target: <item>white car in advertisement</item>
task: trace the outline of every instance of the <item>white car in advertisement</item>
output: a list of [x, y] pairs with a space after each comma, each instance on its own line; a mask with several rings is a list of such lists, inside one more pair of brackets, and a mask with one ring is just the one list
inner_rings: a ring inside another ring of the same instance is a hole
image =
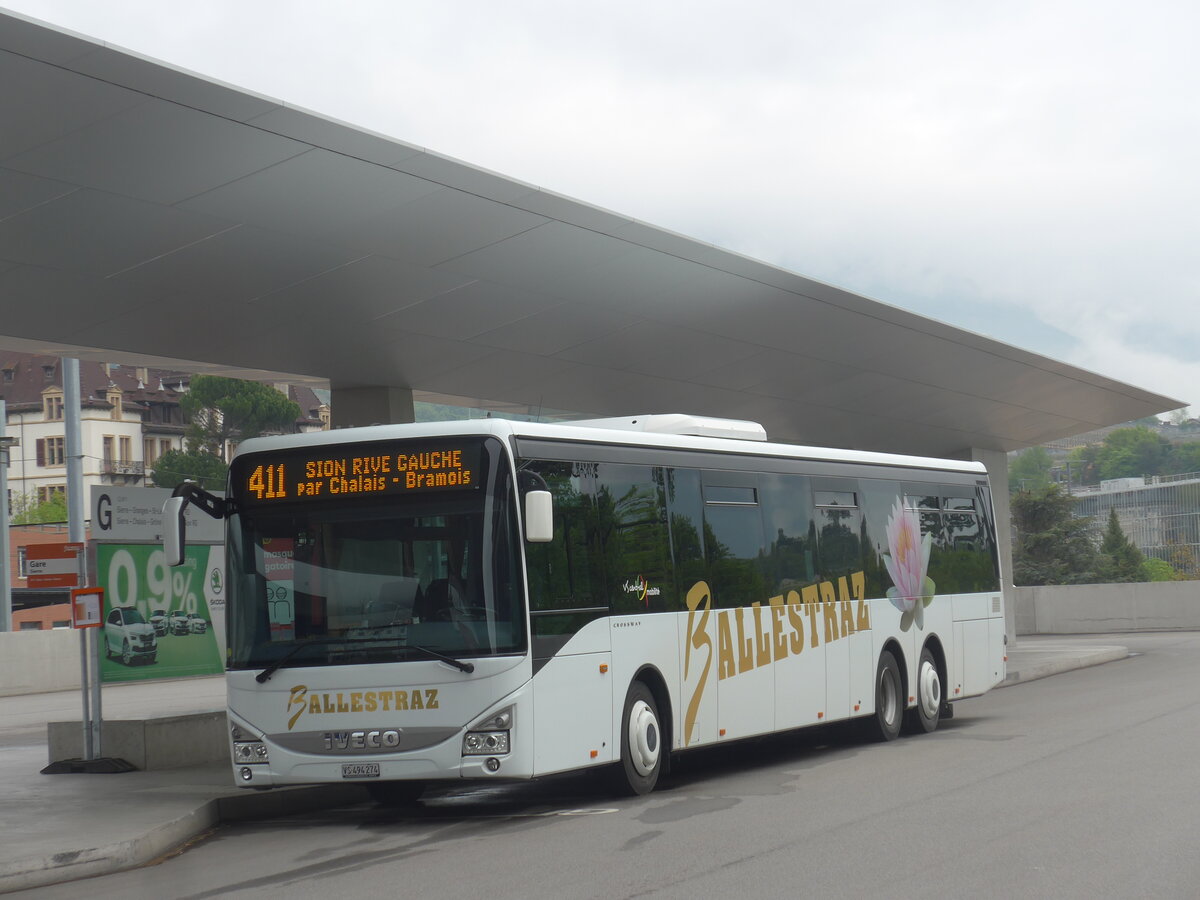
[[137, 609], [130, 607], [118, 607], [111, 610], [105, 621], [104, 634], [106, 656], [110, 658], [118, 654], [125, 665], [132, 665], [136, 659], [154, 664], [157, 654], [157, 639], [153, 625], [147, 622]]
[[154, 609], [150, 617], [149, 621], [152, 626], [157, 637], [166, 636], [168, 629], [168, 623], [166, 611], [162, 609]]
[[187, 613], [182, 609], [175, 609], [169, 615], [168, 620], [168, 629], [172, 635], [185, 635], [190, 633], [190, 625]]
[[187, 620], [189, 633], [196, 634], [202, 634], [206, 633], [208, 625], [207, 621], [195, 613], [187, 613]]

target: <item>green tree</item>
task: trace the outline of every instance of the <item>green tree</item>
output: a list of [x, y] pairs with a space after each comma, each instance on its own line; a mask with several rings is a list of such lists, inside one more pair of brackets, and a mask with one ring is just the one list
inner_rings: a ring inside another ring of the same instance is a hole
[[1200, 472], [1200, 442], [1178, 443], [1173, 445], [1171, 457], [1166, 474], [1184, 474]]
[[1109, 434], [1105, 439], [1097, 455], [1100, 479], [1111, 479], [1160, 474], [1170, 458], [1172, 449], [1169, 441], [1146, 426], [1139, 425], [1135, 427], [1119, 429]]
[[1166, 561], [1153, 557], [1145, 557], [1141, 564], [1141, 576], [1139, 580], [1145, 582], [1154, 582], [1180, 580], [1180, 574]]
[[1014, 584], [1021, 585], [1087, 584], [1096, 582], [1098, 557], [1092, 522], [1073, 516], [1074, 500], [1059, 487], [1052, 485], [1041, 490], [1021, 492], [1011, 499], [1011, 513], [1016, 532], [1013, 549]]
[[185, 480], [195, 480], [200, 486], [209, 490], [222, 490], [225, 486], [228, 467], [222, 459], [206, 451], [200, 450], [173, 450], [161, 455], [154, 464], [153, 479], [154, 484], [160, 487], [173, 488]]
[[181, 399], [181, 407], [191, 422], [187, 434], [190, 451], [205, 451], [222, 458], [227, 441], [240, 441], [270, 432], [289, 432], [300, 415], [299, 406], [270, 385], [225, 377], [200, 375], [193, 378], [188, 391]]
[[1115, 508], [1110, 511], [1100, 548], [1101, 558], [1097, 572], [1106, 583], [1125, 583], [1139, 581], [1142, 573], [1141, 568], [1144, 558], [1140, 550], [1131, 543], [1121, 528]]
[[1076, 448], [1070, 451], [1068, 458], [1071, 468], [1073, 480], [1082, 485], [1096, 485], [1100, 482], [1099, 467], [1097, 461], [1101, 445], [1095, 444], [1090, 444], [1085, 446]]
[[1010, 491], [1043, 489], [1050, 484], [1050, 474], [1053, 462], [1048, 451], [1042, 445], [1026, 449], [1010, 459], [1009, 470], [1009, 479]]
[[39, 502], [35, 494], [27, 493], [13, 495], [10, 505], [10, 520], [12, 524], [37, 524], [66, 522], [68, 517], [66, 493], [54, 493], [49, 500]]
[[1200, 571], [1196, 558], [1189, 544], [1168, 540], [1168, 560], [1173, 569], [1178, 573], [1181, 580], [1195, 579], [1197, 571]]

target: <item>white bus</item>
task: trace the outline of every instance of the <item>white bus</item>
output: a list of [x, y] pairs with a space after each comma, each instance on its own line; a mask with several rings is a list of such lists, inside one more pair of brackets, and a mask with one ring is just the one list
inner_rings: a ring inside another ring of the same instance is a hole
[[562, 424], [517, 423], [495, 419], [386, 426], [246, 440], [232, 463], [226, 501], [185, 484], [167, 504], [165, 530], [168, 559], [181, 558], [183, 505], [192, 501], [227, 519], [227, 684], [234, 782], [249, 788], [361, 779], [384, 799], [414, 798], [429, 782], [528, 778], [572, 770], [606, 766], [623, 792], [648, 793], [676, 752], [855, 717], [875, 740], [934, 730], [955, 700], [984, 693], [1005, 676], [1005, 628], [994, 519], [986, 471], [979, 463], [772, 444], [754, 423], [658, 415]]

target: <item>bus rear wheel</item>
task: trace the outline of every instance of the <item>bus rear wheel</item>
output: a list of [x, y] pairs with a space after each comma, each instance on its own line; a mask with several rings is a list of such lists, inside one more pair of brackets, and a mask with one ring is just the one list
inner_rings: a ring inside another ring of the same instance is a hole
[[917, 705], [905, 713], [905, 731], [911, 734], [928, 733], [932, 732], [938, 727], [941, 709], [944, 699], [941, 677], [933, 654], [927, 646], [922, 651], [917, 673], [916, 693]]
[[630, 687], [623, 709], [620, 743], [621, 766], [616, 773], [616, 787], [619, 792], [631, 795], [643, 795], [653, 790], [661, 773], [663, 761], [662, 735], [657, 706], [652, 693], [643, 681], [635, 681]]
[[893, 654], [885, 649], [880, 655], [875, 682], [875, 713], [867, 722], [868, 736], [872, 739], [881, 742], [894, 740], [900, 734], [903, 717], [904, 705], [902, 701], [902, 684], [899, 667]]

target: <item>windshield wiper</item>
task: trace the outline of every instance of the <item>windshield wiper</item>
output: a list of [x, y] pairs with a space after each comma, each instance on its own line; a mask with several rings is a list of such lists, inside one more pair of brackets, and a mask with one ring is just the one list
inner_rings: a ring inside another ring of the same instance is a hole
[[326, 638], [315, 638], [296, 644], [281, 657], [259, 673], [256, 677], [257, 682], [264, 683], [279, 669], [302, 650], [310, 646], [331, 643], [338, 639], [328, 637]]
[[[277, 660], [255, 676], [257, 682], [264, 683], [279, 669], [283, 667], [302, 650], [311, 646], [326, 644], [344, 644], [377, 643], [390, 640], [388, 636], [359, 638], [331, 637], [315, 638], [296, 644]], [[432, 658], [446, 663], [468, 674], [473, 672], [475, 668], [472, 663], [462, 661], [421, 645], [402, 643], [400, 647], [416, 650]]]
[[[475, 666], [471, 663], [462, 661], [421, 645], [409, 643], [401, 643], [399, 646], [421, 652], [432, 658], [445, 662], [467, 673], [473, 673]], [[397, 623], [392, 622], [368, 627], [357, 630], [364, 631], [382, 631], [387, 629], [403, 627]], [[362, 640], [383, 640], [387, 638], [367, 638]]]
[[468, 674], [473, 672], [475, 667], [472, 663], [459, 660], [423, 646], [414, 644], [402, 644], [403, 647], [419, 651], [434, 659], [444, 662], [459, 669]]

